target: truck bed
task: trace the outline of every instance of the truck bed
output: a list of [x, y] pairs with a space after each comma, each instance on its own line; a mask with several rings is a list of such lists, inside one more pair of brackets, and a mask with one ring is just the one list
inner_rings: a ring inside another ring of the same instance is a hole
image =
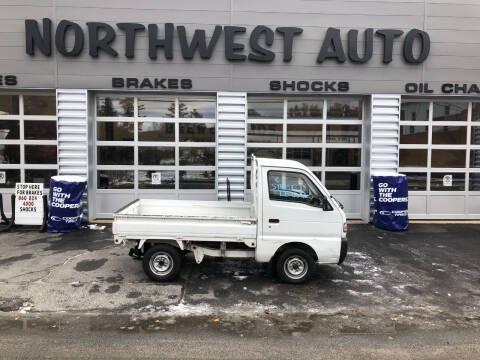
[[214, 241], [243, 242], [251, 246], [255, 246], [256, 234], [256, 217], [254, 213], [254, 207], [251, 203], [243, 202], [201, 201], [179, 200], [139, 199], [121, 209], [114, 214], [113, 232], [115, 237], [129, 240], [154, 239], [161, 239], [191, 241]]

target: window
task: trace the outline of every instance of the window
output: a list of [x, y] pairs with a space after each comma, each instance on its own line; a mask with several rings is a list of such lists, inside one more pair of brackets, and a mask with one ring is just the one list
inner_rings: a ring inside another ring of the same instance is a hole
[[287, 143], [322, 143], [323, 125], [319, 124], [287, 124]]
[[279, 201], [285, 201], [301, 203], [309, 205], [322, 207], [325, 200], [323, 196], [315, 185], [304, 174], [291, 172], [268, 171], [268, 178], [269, 196], [270, 200]]
[[97, 116], [106, 117], [133, 117], [134, 113], [134, 101], [133, 97], [109, 96], [103, 97], [97, 97], [97, 101], [96, 105], [97, 111]]
[[328, 143], [361, 143], [361, 125], [327, 125], [327, 139], [326, 139]]
[[[432, 191], [465, 191], [465, 173], [431, 173], [431, 182], [430, 187]], [[452, 177], [452, 186], [444, 186], [445, 182], [444, 180], [447, 175]]]
[[19, 95], [1, 95], [0, 98], [0, 115], [19, 115]]
[[327, 171], [325, 175], [325, 186], [330, 190], [360, 190], [360, 172], [333, 172]]
[[287, 117], [290, 119], [323, 119], [323, 100], [288, 100]]
[[256, 156], [257, 157], [263, 157], [268, 158], [281, 159], [282, 157], [282, 149], [280, 148], [266, 148], [248, 147], [247, 150], [247, 165], [250, 165], [251, 159], [252, 154]]
[[97, 140], [104, 141], [134, 141], [134, 122], [97, 122]]
[[100, 189], [134, 189], [134, 171], [122, 170], [98, 170], [97, 173], [97, 187]]
[[431, 167], [449, 168], [464, 168], [466, 165], [466, 150], [445, 150], [433, 149], [432, 152]]
[[407, 176], [408, 184], [408, 190], [411, 191], [425, 191], [427, 188], [427, 173], [407, 172], [404, 174]]
[[360, 156], [361, 150], [359, 149], [350, 149], [332, 148], [328, 148], [326, 154], [326, 166], [337, 167], [341, 166], [344, 167], [361, 167], [361, 160]]
[[465, 145], [466, 141], [467, 127], [465, 126], [432, 126], [432, 144], [454, 144]]
[[141, 141], [171, 142], [175, 142], [175, 123], [155, 122], [138, 122], [138, 140]]
[[467, 121], [468, 109], [468, 102], [441, 102], [433, 101], [433, 121]]
[[143, 96], [138, 98], [138, 117], [147, 117], [170, 118], [175, 118], [175, 98], [151, 97]]
[[283, 125], [279, 124], [248, 124], [248, 137], [247, 141], [250, 143], [281, 143], [283, 139]]
[[430, 102], [422, 102], [410, 101], [402, 101], [401, 108], [401, 120], [410, 121], [429, 121], [429, 112]]
[[207, 118], [214, 119], [216, 116], [216, 101], [211, 98], [189, 98], [179, 98], [179, 118]]
[[322, 148], [287, 148], [287, 159], [295, 160], [307, 166], [321, 166], [322, 162]]
[[260, 99], [248, 98], [248, 119], [254, 118], [273, 119], [283, 119], [283, 108], [284, 102], [280, 99]]
[[428, 150], [426, 149], [400, 149], [400, 167], [427, 167]]
[[327, 108], [327, 119], [362, 119], [362, 107], [361, 100], [357, 99], [347, 98], [337, 99], [327, 100], [328, 107]]
[[49, 115], [56, 116], [56, 97], [48, 95], [23, 95], [24, 107], [24, 115]]
[[180, 128], [180, 142], [215, 142], [215, 123], [180, 123], [179, 130]]
[[402, 125], [400, 128], [400, 144], [428, 144], [428, 126], [419, 126]]

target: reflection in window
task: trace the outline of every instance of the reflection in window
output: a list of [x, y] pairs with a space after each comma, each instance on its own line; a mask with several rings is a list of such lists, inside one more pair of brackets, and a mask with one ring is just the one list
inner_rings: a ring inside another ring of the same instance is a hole
[[56, 121], [32, 121], [24, 120], [24, 138], [28, 140], [56, 140], [57, 138], [56, 134], [57, 126]]
[[288, 100], [287, 105], [287, 117], [292, 119], [296, 118], [301, 119], [323, 119], [323, 100]]
[[283, 140], [283, 125], [279, 124], [248, 124], [248, 143], [281, 143]]
[[287, 124], [287, 143], [322, 143], [322, 124]]
[[98, 189], [134, 189], [134, 170], [97, 170], [97, 185]]
[[20, 128], [19, 121], [17, 120], [0, 120], [0, 140], [12, 140], [19, 139], [20, 137]]
[[326, 140], [329, 143], [361, 143], [361, 125], [327, 125], [327, 129]]
[[159, 165], [164, 166], [171, 165], [175, 165], [175, 147], [152, 147], [138, 146], [138, 165]]
[[461, 144], [466, 145], [467, 130], [467, 126], [432, 126], [432, 144]]
[[175, 117], [175, 99], [167, 99], [156, 97], [138, 97], [138, 117], [154, 117], [171, 118]]
[[248, 98], [248, 118], [252, 119], [256, 118], [273, 119], [279, 119], [283, 118], [283, 100], [265, 99], [260, 99]]
[[399, 162], [400, 167], [427, 167], [427, 162], [428, 150], [426, 149], [400, 149]]
[[326, 172], [325, 177], [325, 183], [326, 187], [330, 190], [360, 190], [360, 172]]
[[480, 173], [470, 173], [469, 178], [469, 190], [472, 191], [480, 191]]
[[472, 116], [471, 121], [480, 121], [480, 102], [473, 102], [472, 105]]
[[287, 148], [287, 159], [295, 160], [307, 166], [321, 166], [322, 162], [322, 148]]
[[34, 95], [23, 95], [24, 107], [24, 115], [56, 115], [56, 96]]
[[[465, 191], [465, 173], [431, 173], [431, 177], [430, 188], [431, 191]], [[446, 175], [452, 175], [452, 186], [444, 186], [444, 180]]]
[[429, 121], [429, 102], [416, 102], [402, 101], [401, 108], [401, 120], [410, 121]]
[[[175, 171], [165, 170], [139, 170], [138, 175], [138, 179], [139, 189], [175, 189]], [[153, 184], [152, 178], [153, 174], [161, 174], [158, 176], [155, 177], [160, 180], [159, 183]]]
[[48, 188], [50, 183], [50, 178], [53, 176], [57, 175], [57, 170], [55, 169], [26, 169], [25, 172], [25, 182], [30, 183], [43, 183], [44, 187], [44, 188]]
[[433, 121], [467, 121], [468, 111], [468, 102], [433, 102]]
[[179, 128], [180, 142], [215, 142], [215, 123], [179, 123]]
[[455, 168], [464, 168], [466, 163], [466, 150], [445, 150], [433, 149], [431, 155], [431, 167]]
[[0, 115], [18, 115], [19, 113], [19, 96], [17, 95], [0, 95]]
[[322, 206], [325, 200], [323, 196], [314, 184], [303, 174], [291, 172], [269, 171], [268, 174], [268, 178], [269, 196], [270, 200], [295, 202], [307, 204], [313, 206]]
[[215, 166], [215, 147], [180, 147], [180, 160], [180, 165], [187, 166]]
[[138, 141], [148, 141], [171, 142], [175, 141], [175, 123], [150, 122], [138, 122]]
[[97, 140], [102, 141], [134, 141], [134, 124], [131, 122], [97, 122]]
[[326, 151], [326, 166], [330, 166], [334, 167], [338, 166], [353, 167], [357, 167], [361, 166], [361, 149], [347, 149], [327, 148]]
[[[16, 183], [21, 182], [20, 171], [19, 169], [4, 169], [6, 170], [1, 170], [5, 172], [5, 183], [0, 183], [0, 188], [14, 188]], [[5, 198], [4, 201], [6, 200]]]
[[480, 149], [478, 150], [471, 150], [470, 155], [470, 167], [473, 168], [480, 168]]
[[361, 100], [357, 99], [347, 98], [343, 98], [341, 99], [335, 99], [327, 100], [327, 119], [362, 119], [362, 107]]
[[216, 99], [179, 99], [179, 118], [216, 118]]
[[251, 165], [251, 156], [252, 154], [256, 156], [256, 157], [265, 158], [281, 159], [282, 157], [282, 149], [280, 148], [266, 148], [252, 147], [248, 147], [247, 150], [247, 165]]
[[133, 117], [134, 113], [134, 101], [133, 97], [117, 97], [107, 96], [105, 97], [97, 97], [96, 101], [97, 111], [97, 116], [112, 117]]
[[180, 179], [179, 180], [179, 189], [215, 189], [215, 171], [180, 171], [179, 174]]
[[407, 176], [408, 184], [408, 190], [411, 191], [426, 191], [427, 187], [427, 174], [425, 173], [408, 172], [404, 174]]
[[428, 144], [428, 126], [419, 126], [402, 125], [400, 128], [400, 144]]
[[480, 145], [480, 126], [472, 126], [471, 129], [471, 144], [474, 145]]
[[118, 146], [97, 146], [97, 165], [134, 165], [134, 147]]
[[20, 162], [20, 145], [4, 145], [0, 144], [0, 164], [19, 164]]
[[25, 164], [57, 164], [57, 145], [25, 145], [24, 152], [25, 150]]

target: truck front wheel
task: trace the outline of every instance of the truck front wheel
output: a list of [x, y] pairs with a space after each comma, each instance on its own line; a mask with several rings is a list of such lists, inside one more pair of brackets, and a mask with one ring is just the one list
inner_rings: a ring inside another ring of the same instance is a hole
[[298, 284], [306, 282], [311, 277], [314, 267], [314, 262], [310, 254], [301, 249], [295, 248], [289, 248], [282, 252], [277, 258], [275, 267], [277, 275], [281, 281]]
[[182, 258], [179, 253], [179, 252], [175, 247], [165, 244], [160, 244], [149, 248], [143, 257], [143, 268], [147, 275], [154, 281], [169, 281], [175, 279], [179, 274], [181, 267]]

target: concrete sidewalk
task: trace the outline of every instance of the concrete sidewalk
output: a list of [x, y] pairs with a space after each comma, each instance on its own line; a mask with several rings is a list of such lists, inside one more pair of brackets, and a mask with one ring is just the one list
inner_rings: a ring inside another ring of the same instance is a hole
[[438, 329], [449, 327], [470, 327], [480, 325], [480, 225], [434, 224], [412, 224], [409, 231], [392, 233], [377, 229], [369, 225], [351, 225], [349, 231], [350, 251], [343, 266], [318, 266], [312, 281], [305, 285], [291, 285], [278, 283], [267, 271], [267, 266], [248, 260], [207, 259], [200, 265], [196, 265], [192, 257], [187, 257], [179, 280], [173, 283], [161, 284], [151, 282], [143, 272], [141, 262], [128, 257], [128, 249], [114, 246], [110, 230], [104, 232], [87, 230], [69, 234], [45, 234], [30, 232], [0, 233], [0, 311], [3, 315], [25, 313], [52, 315], [59, 312], [90, 314], [123, 314], [149, 316], [193, 315], [212, 316], [248, 316], [254, 314], [308, 314], [338, 330], [355, 332], [360, 322], [362, 331], [374, 332], [405, 328]]

